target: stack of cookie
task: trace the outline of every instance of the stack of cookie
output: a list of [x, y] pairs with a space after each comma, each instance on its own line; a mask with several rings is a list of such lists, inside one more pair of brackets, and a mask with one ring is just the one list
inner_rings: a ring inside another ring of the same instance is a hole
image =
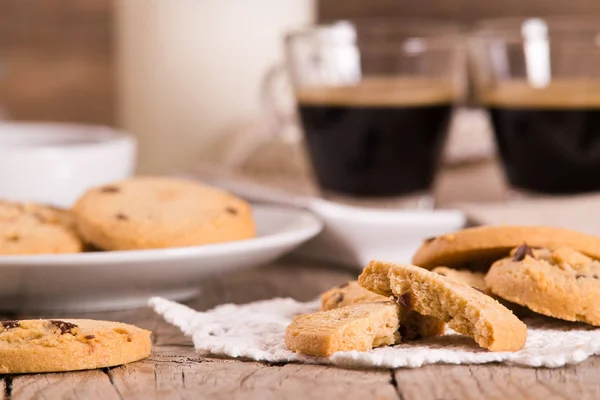
[[246, 239], [255, 237], [255, 227], [249, 204], [233, 195], [193, 181], [173, 178], [139, 177], [91, 189], [82, 196], [71, 210], [62, 210], [47, 206], [0, 201], [0, 255], [77, 253], [87, 249], [104, 250], [135, 250], [202, 245]]
[[330, 290], [322, 295], [322, 311], [297, 317], [286, 329], [286, 345], [291, 350], [312, 356], [328, 356], [337, 351], [365, 351], [377, 346], [394, 344], [444, 334], [446, 324], [455, 331], [473, 338], [478, 345], [491, 351], [518, 351], [524, 347], [527, 335], [526, 325], [517, 317], [531, 316], [536, 313], [569, 321], [580, 321], [600, 327], [600, 238], [560, 228], [524, 226], [489, 226], [472, 228], [426, 240], [413, 258], [413, 265], [400, 265], [372, 260], [357, 280]]

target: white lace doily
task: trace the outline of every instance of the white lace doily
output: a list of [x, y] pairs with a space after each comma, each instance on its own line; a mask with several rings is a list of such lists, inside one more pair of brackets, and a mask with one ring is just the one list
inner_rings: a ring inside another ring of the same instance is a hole
[[180, 328], [185, 335], [192, 337], [196, 350], [200, 353], [271, 362], [296, 362], [330, 364], [347, 367], [377, 367], [382, 368], [419, 367], [426, 364], [440, 363], [453, 364], [475, 364], [499, 362], [532, 367], [558, 367], [582, 361], [595, 354], [600, 354], [600, 330], [587, 325], [564, 322], [541, 318], [528, 321], [528, 336], [525, 348], [516, 353], [502, 352], [495, 353], [479, 348], [473, 340], [449, 330], [446, 335], [395, 346], [378, 348], [367, 352], [339, 352], [327, 358], [304, 356], [288, 351], [284, 343], [285, 328], [296, 315], [318, 310], [320, 301], [305, 303], [280, 298], [241, 305], [226, 304], [206, 312], [198, 312], [186, 306], [160, 298], [152, 298], [148, 304], [170, 323]]

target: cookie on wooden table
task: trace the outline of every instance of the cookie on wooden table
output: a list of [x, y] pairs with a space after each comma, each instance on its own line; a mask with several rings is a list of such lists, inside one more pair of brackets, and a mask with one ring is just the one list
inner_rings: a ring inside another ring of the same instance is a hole
[[30, 203], [21, 203], [5, 201], [0, 201], [0, 255], [20, 255], [74, 253], [82, 251], [82, 243], [76, 232], [74, 220], [72, 216], [68, 211], [52, 207]]
[[372, 261], [359, 277], [359, 283], [370, 291], [386, 296], [393, 295], [403, 304], [421, 314], [437, 318], [448, 323], [449, 327], [458, 332], [473, 338], [479, 345], [492, 351], [516, 351], [522, 349], [526, 343], [527, 327], [511, 311], [492, 298], [468, 285], [416, 266], [395, 264], [377, 261]]
[[428, 239], [421, 246], [413, 257], [412, 264], [429, 269], [441, 266], [487, 271], [492, 263], [509, 255], [510, 250], [524, 243], [533, 247], [550, 248], [568, 247], [595, 258], [600, 258], [600, 238], [590, 235], [566, 229], [541, 226], [481, 226], [463, 230]]
[[488, 286], [493, 293], [509, 301], [525, 306], [534, 311], [541, 314], [570, 321], [579, 321], [600, 326], [600, 262], [570, 248], [564, 247], [553, 250], [547, 249], [534, 249], [524, 244], [512, 252], [512, 256], [500, 260], [493, 264], [485, 278]]
[[114, 366], [132, 362], [148, 357], [151, 352], [150, 332], [131, 325], [115, 322], [88, 320], [69, 319], [67, 320], [26, 320], [0, 321], [0, 374], [50, 372], [69, 371], [100, 368]]
[[[398, 303], [398, 313], [400, 326], [399, 330], [401, 335], [396, 338], [402, 342], [440, 335], [444, 333], [446, 324], [438, 319], [422, 315]], [[350, 281], [345, 284], [335, 288], [330, 289], [321, 296], [322, 302], [322, 310], [326, 311], [353, 305], [358, 304], [377, 302], [386, 302], [392, 300], [392, 296], [385, 297], [372, 292], [359, 285], [357, 281]]]
[[84, 240], [98, 248], [106, 250], [130, 250], [192, 246], [233, 241], [255, 237], [255, 226], [249, 204], [229, 193], [189, 180], [158, 177], [137, 177], [88, 190], [77, 202], [73, 209], [78, 229]]

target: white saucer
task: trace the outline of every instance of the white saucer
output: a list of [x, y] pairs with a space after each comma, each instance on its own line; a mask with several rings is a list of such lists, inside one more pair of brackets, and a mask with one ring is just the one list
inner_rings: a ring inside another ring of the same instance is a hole
[[179, 300], [197, 295], [198, 282], [208, 275], [222, 272], [248, 268], [267, 263], [292, 250], [321, 231], [322, 223], [309, 212], [275, 206], [256, 205], [254, 211], [258, 234], [256, 239], [220, 244], [180, 248], [134, 251], [97, 252], [59, 255], [11, 256], [0, 256], [0, 310], [101, 310], [141, 306], [146, 304], [148, 297], [156, 295]]

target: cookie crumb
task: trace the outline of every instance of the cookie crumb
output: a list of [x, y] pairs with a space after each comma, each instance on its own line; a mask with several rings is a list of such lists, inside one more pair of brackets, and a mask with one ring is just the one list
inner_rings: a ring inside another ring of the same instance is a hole
[[513, 260], [516, 261], [522, 261], [524, 260], [526, 256], [531, 256], [529, 257], [535, 258], [535, 256], [532, 249], [525, 243], [524, 243], [520, 246], [519, 246], [515, 252]]
[[95, 338], [95, 335], [87, 335], [86, 334], [85, 339], [90, 340]]

